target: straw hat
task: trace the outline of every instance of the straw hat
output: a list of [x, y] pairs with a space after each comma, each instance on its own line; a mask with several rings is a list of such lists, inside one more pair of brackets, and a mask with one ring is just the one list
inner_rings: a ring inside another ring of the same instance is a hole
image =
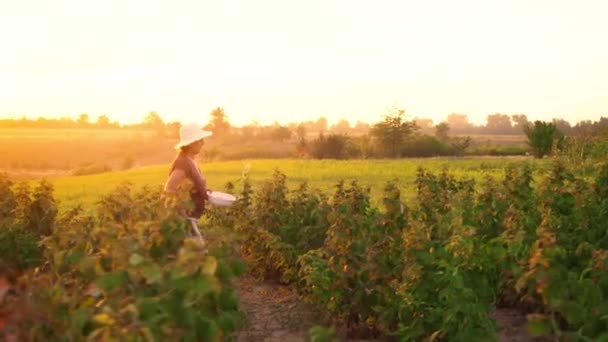
[[185, 124], [181, 126], [179, 131], [180, 141], [175, 145], [175, 149], [179, 149], [190, 144], [202, 139], [206, 138], [212, 135], [212, 132], [203, 130], [201, 128], [198, 124], [192, 123], [188, 123], [190, 124]]

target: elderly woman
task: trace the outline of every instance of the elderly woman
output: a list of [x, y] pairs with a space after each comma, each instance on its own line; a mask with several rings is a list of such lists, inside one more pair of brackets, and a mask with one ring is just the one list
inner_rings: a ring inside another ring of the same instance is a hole
[[202, 130], [201, 127], [195, 124], [187, 124], [181, 126], [179, 132], [180, 142], [174, 147], [180, 151], [172, 164], [170, 169], [169, 176], [164, 187], [165, 194], [176, 194], [179, 186], [183, 183], [189, 181], [192, 185], [190, 192], [190, 197], [194, 205], [194, 209], [184, 212], [185, 215], [192, 219], [199, 219], [204, 212], [207, 199], [207, 194], [210, 190], [207, 187], [205, 178], [198, 167], [195, 161], [195, 157], [200, 151], [204, 143], [204, 139], [212, 135], [212, 132]]

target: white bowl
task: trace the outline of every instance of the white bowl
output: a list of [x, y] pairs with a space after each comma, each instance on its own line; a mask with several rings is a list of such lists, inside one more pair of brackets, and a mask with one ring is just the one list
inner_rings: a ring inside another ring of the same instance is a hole
[[236, 197], [230, 194], [221, 192], [214, 191], [208, 193], [208, 197], [209, 201], [212, 205], [223, 207], [228, 207], [233, 205], [236, 200]]

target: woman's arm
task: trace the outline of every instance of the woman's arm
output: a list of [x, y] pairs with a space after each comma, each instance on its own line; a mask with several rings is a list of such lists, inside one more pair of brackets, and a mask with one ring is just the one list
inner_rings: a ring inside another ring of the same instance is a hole
[[206, 181], [202, 174], [201, 174], [194, 161], [190, 161], [186, 174], [193, 184], [194, 188], [198, 193], [202, 194], [205, 199], [207, 199], [207, 188]]

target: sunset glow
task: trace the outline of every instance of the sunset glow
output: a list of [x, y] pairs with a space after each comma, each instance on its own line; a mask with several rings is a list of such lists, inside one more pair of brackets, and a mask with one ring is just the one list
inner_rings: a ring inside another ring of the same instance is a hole
[[0, 6], [0, 118], [25, 116], [106, 115], [123, 122], [138, 122], [150, 111], [156, 111], [167, 120], [206, 120], [211, 109], [222, 106], [234, 124], [300, 121], [319, 118], [377, 121], [390, 107], [404, 108], [411, 116], [431, 117], [437, 122], [453, 112], [466, 113], [475, 124], [483, 122], [487, 114], [498, 112], [509, 114], [526, 113], [530, 119], [564, 118], [572, 122], [608, 116], [608, 2], [600, 0], [578, 1], [535, 0], [493, 1], [274, 1], [84, 1], [80, 0], [32, 1], [4, 1]]

